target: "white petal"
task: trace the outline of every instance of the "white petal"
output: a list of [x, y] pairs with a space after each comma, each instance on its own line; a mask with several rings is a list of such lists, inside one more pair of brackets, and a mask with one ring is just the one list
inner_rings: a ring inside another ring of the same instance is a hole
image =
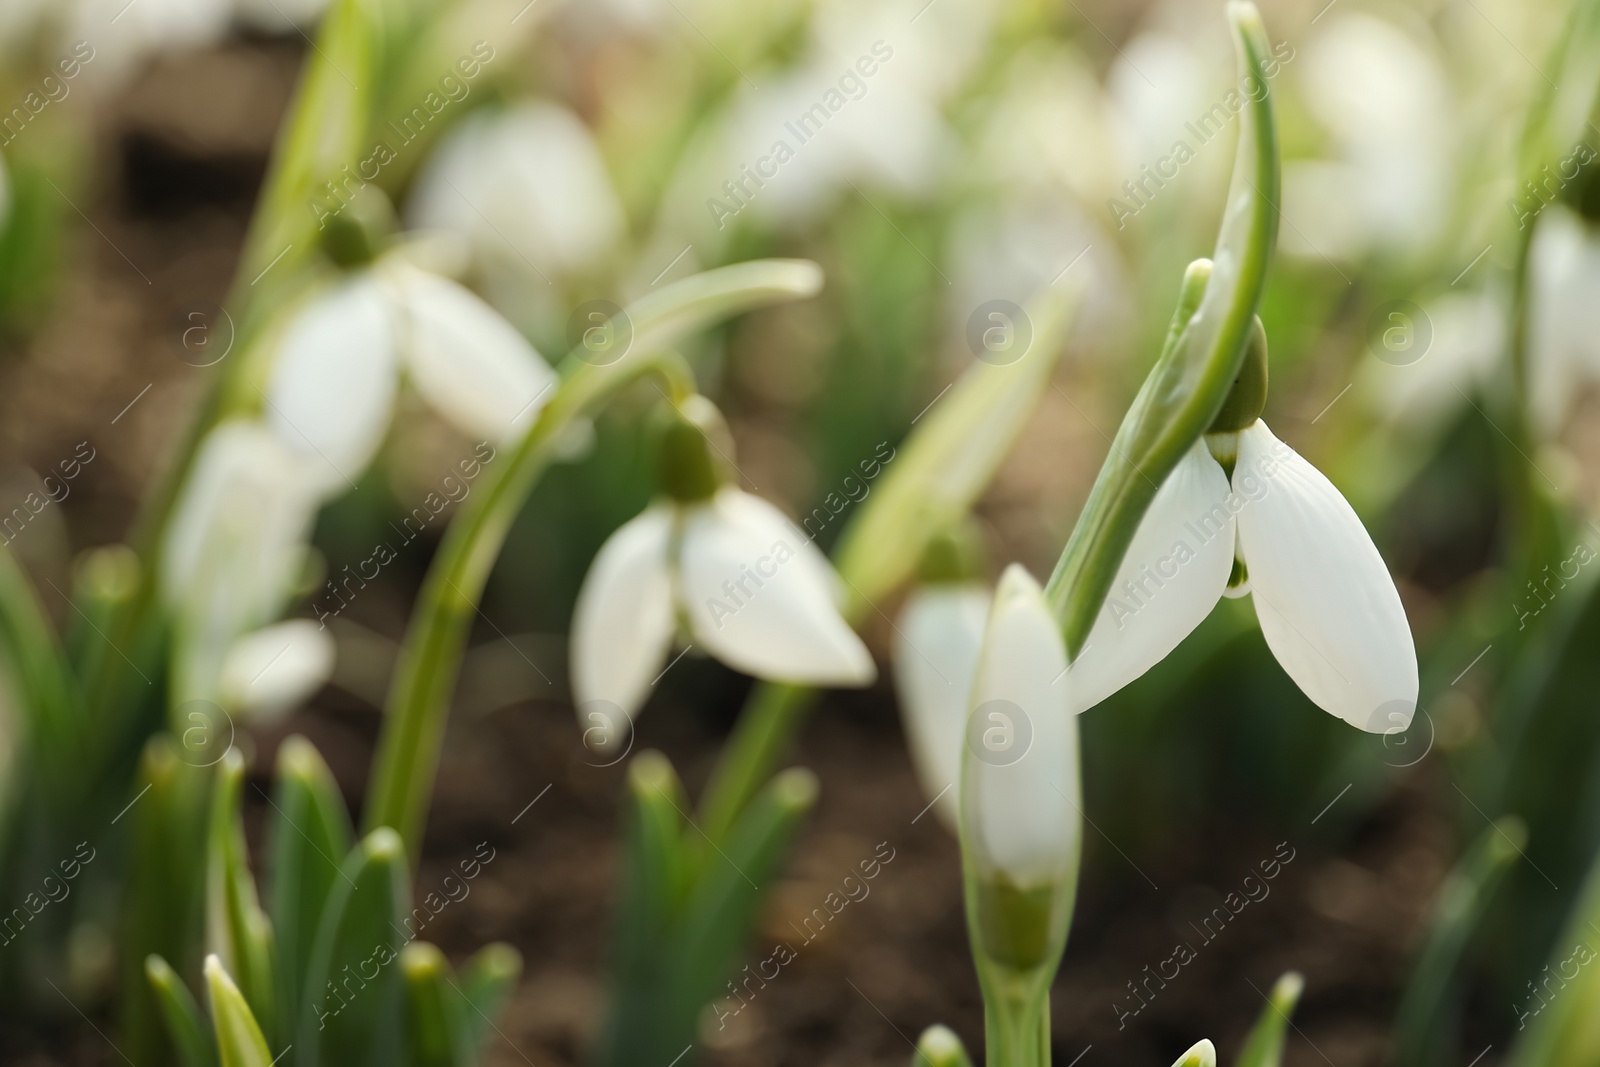
[[312, 620], [296, 619], [263, 628], [238, 640], [229, 651], [222, 667], [222, 690], [226, 707], [238, 709], [256, 721], [275, 721], [315, 693], [330, 678], [335, 658], [335, 646], [331, 634]]
[[626, 231], [625, 218], [602, 157], [587, 128], [571, 111], [546, 103], [529, 103], [502, 112], [478, 111], [461, 122], [442, 141], [416, 181], [409, 212], [413, 226], [446, 228], [470, 235], [485, 254], [519, 271], [571, 273], [586, 270], [603, 260]]
[[177, 504], [163, 549], [161, 582], [163, 594], [175, 617], [173, 689], [175, 702], [192, 699], [215, 700], [223, 659], [236, 638], [277, 618], [304, 566], [315, 501], [301, 464], [268, 429], [259, 422], [239, 420], [220, 424], [205, 439]]
[[867, 649], [835, 608], [829, 567], [809, 540], [772, 505], [728, 486], [709, 503], [686, 511], [679, 564], [684, 608], [695, 643], [734, 668], [765, 679], [817, 685], [866, 685], [875, 678], [875, 667]]
[[497, 442], [513, 439], [530, 425], [554, 391], [556, 375], [524, 337], [496, 311], [469, 290], [437, 274], [396, 266], [393, 276], [402, 295], [404, 356], [418, 391], [464, 433]]
[[1226, 588], [1234, 557], [1236, 498], [1231, 501], [1228, 479], [1201, 439], [1177, 465], [1158, 491], [1135, 534], [1106, 601], [1071, 672], [1073, 707], [1079, 712], [1095, 705], [1159, 663], [1206, 618]]
[[1325, 476], [1281, 442], [1259, 420], [1240, 434], [1234, 484], [1243, 495], [1255, 497], [1238, 515], [1240, 544], [1264, 638], [1283, 668], [1315, 704], [1359, 728], [1374, 732], [1403, 731], [1410, 723], [1418, 695], [1418, 671], [1412, 635], [1396, 587], [1378, 551], [1351, 506]]
[[319, 296], [302, 308], [287, 327], [266, 390], [265, 418], [288, 447], [303, 455], [322, 491], [336, 494], [349, 488], [368, 465], [385, 435], [393, 405], [396, 371], [391, 302], [376, 277], [364, 273]]
[[992, 597], [988, 588], [980, 583], [925, 585], [914, 590], [907, 598], [895, 629], [894, 672], [903, 723], [914, 767], [925, 794], [952, 832], [957, 827], [961, 753], [972, 685]]
[[663, 667], [675, 625], [667, 553], [675, 514], [668, 506], [650, 508], [618, 529], [600, 549], [581, 587], [574, 612], [570, 661], [573, 697], [587, 744], [598, 750], [609, 750], [627, 741], [632, 717], [645, 702], [651, 684]]
[[278, 438], [258, 421], [236, 420], [220, 424], [206, 436], [177, 502], [164, 543], [161, 574], [163, 591], [171, 607], [192, 599], [199, 584], [221, 579], [262, 591], [286, 583], [287, 564], [308, 531], [313, 506], [301, 467]]
[[963, 752], [962, 817], [964, 841], [981, 872], [1003, 874], [1023, 889], [1058, 883], [1076, 862], [1080, 836], [1077, 719], [1069, 707], [1065, 652], [1056, 621], [1033, 578], [1015, 563], [1004, 574], [995, 595], [974, 684]]

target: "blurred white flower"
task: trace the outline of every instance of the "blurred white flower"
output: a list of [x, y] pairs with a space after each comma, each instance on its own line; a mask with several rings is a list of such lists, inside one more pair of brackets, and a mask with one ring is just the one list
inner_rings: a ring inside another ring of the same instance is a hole
[[[1143, 674], [1204, 620], [1222, 594], [1251, 595], [1266, 643], [1286, 672], [1315, 704], [1360, 729], [1385, 733], [1406, 730], [1416, 709], [1419, 674], [1411, 632], [1395, 584], [1359, 517], [1330, 481], [1257, 421], [1237, 435], [1216, 435], [1218, 449], [1237, 448], [1231, 484], [1204, 441], [1198, 441], [1167, 479], [1144, 517], [1087, 641], [1071, 671], [1074, 709], [1085, 710]], [[1246, 579], [1230, 590], [1230, 572], [1236, 554]]]
[[89, 0], [71, 0], [61, 6], [70, 28], [65, 40], [86, 40], [94, 49], [94, 61], [83, 68], [90, 82], [105, 88], [119, 85], [136, 72], [145, 59], [155, 52], [202, 48], [222, 40], [231, 25], [234, 0]]
[[1167, 32], [1147, 32], [1127, 43], [1108, 74], [1107, 85], [1130, 158], [1148, 163], [1168, 154], [1178, 139], [1190, 140], [1184, 125], [1203, 111], [1209, 83], [1206, 72], [1210, 65], [1202, 61], [1188, 41]]
[[398, 374], [403, 368], [423, 397], [463, 433], [498, 442], [509, 440], [531, 424], [553, 390], [556, 375], [520, 333], [477, 296], [455, 282], [390, 255], [311, 299], [286, 326], [265, 392], [264, 418], [286, 445], [300, 456], [322, 494], [334, 494], [352, 485], [379, 448], [391, 418]]
[[1454, 291], [1424, 304], [1432, 337], [1427, 352], [1417, 361], [1396, 366], [1375, 358], [1363, 361], [1359, 379], [1360, 389], [1385, 420], [1412, 429], [1433, 429], [1466, 403], [1465, 399], [1490, 378], [1502, 355], [1506, 337], [1505, 315], [1499, 301], [1491, 293]]
[[1309, 111], [1331, 135], [1337, 159], [1320, 162], [1291, 162], [1285, 166], [1285, 217], [1295, 224], [1284, 228], [1285, 249], [1300, 255], [1352, 258], [1372, 249], [1402, 253], [1417, 251], [1441, 233], [1449, 209], [1455, 138], [1451, 87], [1437, 54], [1389, 22], [1359, 11], [1333, 12], [1316, 31], [1296, 69]]
[[1058, 625], [1036, 581], [1019, 565], [1013, 564], [1003, 573], [991, 608], [969, 704], [970, 712], [963, 738], [961, 801], [962, 841], [980, 875], [1001, 876], [1021, 890], [1061, 884], [1076, 865], [1081, 836], [1080, 796], [1077, 722], [1067, 699], [1071, 681]]
[[306, 563], [306, 545], [317, 503], [305, 467], [264, 424], [248, 419], [220, 423], [204, 440], [176, 504], [163, 547], [160, 576], [162, 596], [177, 621], [179, 650], [174, 688], [180, 699], [213, 698], [224, 654], [238, 636], [271, 622], [280, 613]]
[[571, 657], [572, 686], [580, 718], [599, 703], [609, 717], [620, 710], [624, 730], [664, 667], [680, 619], [686, 628], [688, 640], [733, 668], [766, 679], [816, 685], [864, 686], [876, 676], [868, 650], [838, 612], [834, 599], [835, 575], [821, 551], [770, 503], [726, 485], [701, 503], [659, 502], [617, 530], [602, 547], [585, 578], [574, 612]]
[[908, 596], [897, 623], [893, 665], [903, 724], [919, 784], [945, 824], [954, 832], [958, 824], [962, 741], [992, 593], [984, 582], [942, 582], [918, 586]]
[[1553, 439], [1560, 431], [1576, 388], [1600, 379], [1600, 238], [1579, 216], [1561, 204], [1552, 204], [1541, 211], [1528, 255], [1528, 361], [1530, 417], [1543, 436]]
[[444, 228], [466, 235], [481, 255], [501, 266], [553, 275], [581, 273], [606, 260], [626, 232], [624, 215], [601, 156], [586, 126], [571, 112], [549, 103], [531, 102], [500, 112], [475, 111], [447, 134], [420, 173], [408, 204], [408, 219], [414, 228]]
[[336, 648], [331, 634], [310, 619], [296, 619], [265, 627], [239, 639], [229, 650], [222, 666], [220, 689], [223, 707], [238, 711], [256, 722], [276, 722], [319, 690], [332, 675]]

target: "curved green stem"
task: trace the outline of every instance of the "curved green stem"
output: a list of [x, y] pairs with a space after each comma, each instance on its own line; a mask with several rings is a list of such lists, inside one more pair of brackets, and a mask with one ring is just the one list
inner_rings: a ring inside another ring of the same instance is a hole
[[799, 261], [757, 261], [715, 270], [678, 282], [639, 301], [626, 312], [633, 334], [632, 351], [613, 364], [597, 366], [572, 355], [563, 365], [564, 378], [505, 466], [489, 468], [489, 481], [463, 503], [431, 565], [411, 621], [390, 694], [364, 814], [367, 829], [388, 825], [400, 833], [412, 857], [417, 857], [451, 696], [478, 603], [512, 524], [549, 461], [563, 429], [597, 409], [623, 387], [649, 373], [661, 374], [677, 402], [694, 392], [693, 376], [681, 358], [665, 350], [671, 342], [727, 316], [768, 303], [812, 295], [820, 288], [821, 274], [814, 265]]

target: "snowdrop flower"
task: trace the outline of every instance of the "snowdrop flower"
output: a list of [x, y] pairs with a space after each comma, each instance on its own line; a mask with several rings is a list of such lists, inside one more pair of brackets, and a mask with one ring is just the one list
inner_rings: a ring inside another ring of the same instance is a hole
[[352, 485], [378, 449], [391, 418], [399, 372], [404, 369], [419, 392], [436, 410], [465, 434], [497, 442], [513, 439], [532, 422], [553, 391], [556, 375], [521, 334], [480, 298], [454, 281], [413, 265], [393, 252], [356, 271], [300, 308], [284, 331], [265, 392], [264, 417], [283, 443], [301, 457], [323, 495], [334, 494]]
[[161, 591], [184, 639], [175, 686], [183, 699], [213, 698], [223, 656], [237, 637], [277, 618], [306, 562], [306, 545], [317, 503], [305, 466], [266, 426], [254, 420], [234, 420], [220, 424], [205, 438], [176, 505], [161, 557]]
[[980, 881], [1021, 891], [1075, 887], [1081, 832], [1077, 722], [1067, 699], [1071, 683], [1059, 627], [1036, 581], [1020, 565], [1012, 564], [1004, 573], [994, 596], [974, 681], [964, 742], [961, 808], [963, 846]]
[[953, 537], [939, 537], [931, 544], [922, 564], [921, 582], [907, 597], [897, 622], [893, 666], [903, 725], [919, 784], [940, 817], [953, 832], [958, 826], [962, 744], [972, 687], [992, 598], [991, 588], [978, 576], [978, 560]]
[[227, 708], [239, 711], [258, 722], [276, 722], [316, 692], [331, 676], [335, 658], [334, 640], [325, 629], [309, 619], [296, 619], [265, 627], [238, 640], [228, 652], [221, 671], [221, 703]]
[[461, 233], [492, 261], [515, 269], [531, 264], [537, 272], [571, 275], [592, 269], [606, 258], [625, 234], [625, 218], [602, 158], [586, 126], [573, 113], [549, 103], [532, 102], [499, 113], [475, 112], [450, 131], [419, 174], [408, 208], [408, 218], [414, 229], [439, 228]]
[[1257, 416], [1266, 396], [1265, 341], [1259, 334], [1242, 379], [1211, 432], [1198, 440], [1162, 485], [1137, 531], [1071, 675], [1074, 710], [1090, 708], [1159, 662], [1206, 617], [1221, 596], [1251, 594], [1265, 641], [1285, 671], [1316, 705], [1362, 730], [1387, 733], [1406, 730], [1415, 711], [1419, 681], [1413, 641], [1398, 591], [1379, 553], [1352, 507], [1323, 474], [1274, 436]]
[[1435, 51], [1383, 19], [1359, 12], [1333, 13], [1309, 44], [1297, 70], [1309, 111], [1332, 135], [1338, 159], [1288, 164], [1285, 168], [1285, 215], [1303, 221], [1307, 233], [1287, 233], [1286, 248], [1298, 256], [1355, 258], [1376, 247], [1404, 253], [1423, 247], [1441, 232], [1449, 199], [1454, 122], [1449, 81]]
[[[876, 677], [868, 650], [838, 612], [834, 599], [837, 579], [822, 553], [773, 505], [727, 484], [712, 457], [708, 435], [721, 436], [720, 417], [705, 398], [693, 398], [669, 424], [661, 437], [662, 485], [667, 497], [618, 529], [601, 548], [580, 590], [573, 621], [571, 671], [574, 698], [591, 748], [607, 748], [626, 737], [630, 721], [665, 666], [675, 632], [682, 627], [689, 643], [736, 669], [766, 679], [816, 685], [864, 686]], [[725, 456], [731, 445], [713, 446]]]
[[1559, 434], [1571, 399], [1580, 384], [1600, 380], [1600, 237], [1581, 217], [1563, 204], [1551, 204], [1541, 211], [1529, 252], [1528, 365], [1531, 418], [1547, 438]]

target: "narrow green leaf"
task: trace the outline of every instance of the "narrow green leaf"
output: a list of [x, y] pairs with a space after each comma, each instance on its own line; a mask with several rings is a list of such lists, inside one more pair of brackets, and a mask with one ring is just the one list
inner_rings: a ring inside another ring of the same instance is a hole
[[1591, 1067], [1600, 1061], [1600, 964], [1600, 890], [1600, 855], [1597, 855], [1561, 935], [1551, 948], [1550, 962], [1533, 983], [1518, 1019], [1517, 1038], [1509, 1056], [1508, 1067]]
[[261, 1030], [246, 1001], [216, 955], [206, 957], [204, 972], [207, 983], [213, 1024], [220, 1056], [221, 1067], [272, 1067], [273, 1059]]
[[120, 1017], [126, 1052], [136, 1064], [168, 1061], [173, 1053], [166, 1028], [162, 1023], [143, 961], [153, 952], [198, 978], [206, 893], [206, 850], [194, 846], [205, 838], [209, 816], [209, 793], [214, 776], [209, 768], [194, 767], [179, 759], [180, 750], [168, 734], [153, 737], [145, 746], [139, 774], [126, 799], [132, 803], [125, 820], [133, 823], [130, 867], [128, 872], [120, 954], [123, 972]]
[[455, 983], [449, 964], [437, 947], [427, 942], [412, 942], [404, 947], [400, 956], [400, 965], [405, 981], [409, 1019], [410, 1063], [413, 1067], [465, 1067], [472, 1062], [472, 1054], [459, 1020], [460, 996], [452, 987]]
[[381, 40], [374, 0], [337, 0], [324, 15], [313, 48], [306, 54], [305, 67], [289, 114], [280, 127], [280, 134], [235, 281], [235, 298], [229, 305], [241, 310], [247, 303], [246, 292], [270, 269], [284, 276], [317, 250], [318, 219], [312, 203], [324, 199], [323, 183], [336, 178], [341, 167], [354, 164], [371, 149], [369, 134]]
[[403, 1042], [402, 979], [396, 960], [410, 937], [405, 926], [410, 908], [409, 877], [403, 846], [396, 832], [386, 827], [373, 831], [354, 848], [342, 867], [318, 926], [300, 1006], [290, 1006], [300, 1017], [296, 1054], [298, 1067], [389, 1067], [399, 1061]]
[[280, 996], [282, 1033], [287, 1041], [299, 1022], [299, 1013], [292, 1007], [301, 1003], [303, 986], [320, 917], [339, 877], [340, 865], [352, 846], [353, 834], [348, 814], [334, 778], [314, 746], [298, 734], [283, 741], [278, 753], [276, 793], [270, 833], [273, 876], [271, 902]]
[[145, 959], [145, 970], [157, 1004], [175, 1049], [180, 1067], [217, 1067], [217, 1056], [215, 1040], [192, 995], [181, 979], [160, 955], [152, 954]]
[[[1203, 295], [1194, 314], [1184, 318], [1126, 414], [1081, 515], [1047, 587], [1045, 595], [1060, 618], [1070, 658], [1081, 651], [1136, 528], [1164, 479], [1212, 422], [1225, 401], [1244, 358], [1276, 239], [1278, 221], [1279, 163], [1271, 97], [1264, 64], [1271, 52], [1255, 5], [1234, 0], [1228, 6], [1241, 76], [1263, 87], [1241, 113], [1240, 136], [1226, 208]], [[1185, 301], [1196, 278], [1193, 266], [1184, 283]]]
[[703, 850], [697, 877], [667, 953], [679, 979], [668, 987], [673, 995], [658, 1038], [679, 1049], [694, 1039], [699, 1015], [707, 1003], [725, 994], [739, 955], [744, 949], [763, 898], [762, 891], [778, 874], [790, 844], [818, 795], [817, 777], [806, 769], [792, 768], [779, 773], [752, 802], [719, 848], [712, 849], [696, 834], [696, 841]]
[[1454, 1061], [1452, 1028], [1462, 983], [1460, 965], [1468, 942], [1479, 925], [1492, 896], [1527, 841], [1526, 827], [1521, 819], [1507, 815], [1485, 829], [1442, 885], [1435, 901], [1428, 934], [1399, 1007], [1396, 1023], [1396, 1062], [1412, 1067], [1441, 1067]]
[[1210, 1039], [1201, 1039], [1174, 1062], [1173, 1067], [1216, 1067], [1216, 1051]]
[[931, 537], [967, 514], [1011, 448], [1048, 385], [1082, 290], [1070, 284], [1045, 290], [1026, 312], [1034, 336], [1027, 352], [1015, 362], [997, 365], [977, 360], [925, 414], [888, 462], [872, 493], [843, 532], [835, 557], [838, 569], [847, 581], [846, 617], [856, 622], [871, 610], [871, 605], [910, 577]]
[[219, 762], [211, 802], [211, 815], [207, 838], [206, 939], [208, 950], [219, 958], [230, 975], [237, 974], [242, 994], [250, 1005], [252, 1014], [268, 1031], [274, 1028], [276, 993], [274, 986], [268, 921], [259, 906], [256, 889], [249, 867], [240, 806], [245, 769], [241, 752], [231, 747]]
[[1287, 1028], [1304, 986], [1303, 978], [1297, 973], [1288, 971], [1278, 979], [1268, 997], [1268, 1002], [1254, 1026], [1236, 1063], [1236, 1067], [1277, 1067], [1281, 1064]]
[[84, 723], [81, 704], [71, 672], [48, 619], [38, 603], [31, 583], [10, 548], [0, 548], [0, 655], [17, 690], [17, 706], [25, 721], [30, 750], [44, 761], [38, 780], [53, 793], [82, 783], [79, 772], [85, 748], [83, 735]]
[[733, 265], [690, 277], [654, 292], [625, 311], [633, 343], [614, 363], [586, 363], [576, 352], [561, 364], [561, 382], [533, 424], [509, 456], [487, 467], [475, 493], [465, 499], [448, 529], [417, 600], [390, 693], [364, 814], [366, 827], [395, 826], [415, 856], [436, 774], [440, 742], [467, 637], [485, 584], [512, 525], [568, 426], [591, 413], [624, 386], [651, 372], [664, 375], [673, 394], [685, 395], [693, 389], [692, 376], [680, 359], [665, 352], [669, 345], [726, 317], [760, 306], [814, 295], [821, 288], [821, 271], [805, 261], [766, 260]]
[[949, 1028], [937, 1024], [927, 1028], [919, 1037], [912, 1061], [913, 1067], [972, 1067], [972, 1062], [960, 1038]]
[[482, 1056], [485, 1047], [522, 973], [523, 965], [521, 954], [512, 946], [502, 943], [493, 943], [482, 948], [467, 960], [460, 973], [457, 986], [464, 1003], [461, 1013], [462, 1024], [474, 1062]]

